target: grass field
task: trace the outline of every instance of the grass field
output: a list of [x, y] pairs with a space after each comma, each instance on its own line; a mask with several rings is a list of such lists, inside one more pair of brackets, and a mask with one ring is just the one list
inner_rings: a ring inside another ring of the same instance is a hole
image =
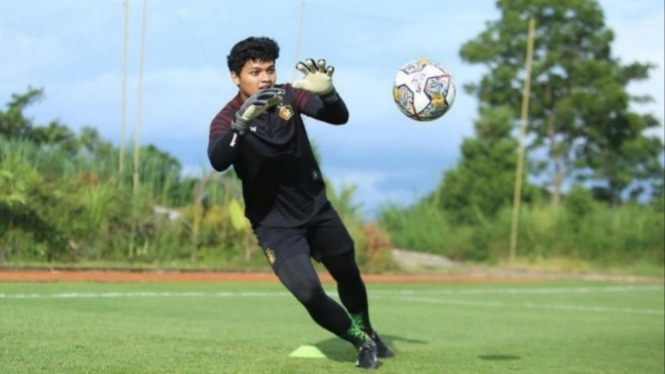
[[[177, 283], [0, 283], [0, 373], [356, 373], [354, 348], [315, 325], [300, 305], [277, 284]], [[368, 284], [375, 327], [396, 352], [397, 358], [381, 360], [378, 373], [604, 373], [664, 373], [664, 285], [587, 282], [547, 282], [523, 283], [423, 284]], [[314, 345], [328, 358], [293, 358], [288, 355], [302, 345]], [[334, 286], [326, 285], [327, 290], [334, 294]]]

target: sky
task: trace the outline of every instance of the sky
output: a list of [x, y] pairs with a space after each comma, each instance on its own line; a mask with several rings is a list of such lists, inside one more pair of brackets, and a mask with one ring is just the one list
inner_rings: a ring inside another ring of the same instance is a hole
[[[407, 3], [393, 0], [361, 2], [354, 0], [318, 1], [282, 0], [278, 1], [148, 0], [142, 103], [140, 113], [140, 143], [153, 144], [178, 158], [187, 172], [198, 173], [209, 168], [206, 152], [210, 120], [236, 94], [225, 60], [233, 44], [249, 36], [271, 36], [281, 45], [281, 55], [277, 62], [278, 83], [290, 82], [302, 75], [293, 69], [297, 60], [324, 58], [337, 69], [332, 80], [350, 110], [350, 122], [338, 128], [309, 118], [305, 120], [311, 140], [318, 146], [323, 174], [336, 186], [356, 185], [355, 203], [361, 204], [367, 217], [372, 218], [386, 201], [406, 206], [434, 189], [444, 173], [458, 162], [462, 140], [473, 135], [473, 122], [477, 115], [477, 100], [463, 92], [462, 84], [477, 82], [485, 71], [482, 66], [465, 64], [459, 57], [460, 46], [483, 31], [487, 22], [500, 17], [493, 0], [412, 0]], [[0, 0], [0, 106], [8, 102], [12, 93], [24, 92], [28, 86], [44, 88], [46, 98], [26, 111], [40, 125], [57, 118], [77, 132], [83, 125], [97, 128], [103, 138], [119, 145], [121, 137], [122, 67], [124, 13], [123, 0]], [[616, 34], [612, 54], [626, 64], [635, 61], [656, 63], [649, 80], [629, 85], [631, 94], [650, 94], [656, 102], [632, 108], [640, 112], [654, 114], [662, 123], [665, 116], [664, 6], [662, 0], [601, 0], [607, 24]], [[443, 118], [432, 122], [417, 122], [402, 116], [392, 99], [392, 83], [398, 68], [409, 61], [427, 57], [449, 67], [459, 91], [453, 107]], [[127, 96], [125, 142], [132, 144], [138, 117], [142, 0], [130, 0]], [[653, 132], [663, 138], [663, 128]]]

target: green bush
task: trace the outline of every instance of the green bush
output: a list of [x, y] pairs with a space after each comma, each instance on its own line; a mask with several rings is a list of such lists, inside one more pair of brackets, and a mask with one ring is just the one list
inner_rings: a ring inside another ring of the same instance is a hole
[[[665, 219], [663, 213], [663, 204], [640, 204], [630, 203], [613, 207], [588, 199], [585, 194], [578, 190], [570, 195], [561, 207], [557, 208], [550, 205], [524, 205], [520, 214], [517, 256], [526, 259], [566, 258], [596, 262], [602, 264], [626, 264], [646, 261], [662, 267], [665, 250]], [[512, 209], [506, 207], [498, 213], [496, 219], [475, 225], [455, 225], [450, 223], [445, 213], [427, 205], [421, 204], [405, 210], [389, 207], [381, 213], [380, 222], [390, 234], [395, 246], [444, 255], [454, 260], [495, 261], [507, 258], [509, 252]]]

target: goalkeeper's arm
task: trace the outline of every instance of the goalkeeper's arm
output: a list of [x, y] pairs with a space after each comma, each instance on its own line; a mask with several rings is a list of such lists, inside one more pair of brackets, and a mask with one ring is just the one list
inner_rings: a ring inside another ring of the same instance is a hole
[[327, 123], [337, 125], [341, 125], [347, 123], [349, 118], [349, 113], [345, 103], [337, 93], [336, 98], [333, 102], [327, 102], [321, 97], [306, 91], [299, 90], [295, 89], [294, 92], [295, 99], [298, 104], [298, 110], [302, 113], [308, 116]]
[[233, 114], [227, 110], [223, 110], [213, 121], [210, 128], [210, 133], [208, 149], [208, 154], [209, 160], [214, 169], [218, 171], [224, 171], [235, 161], [238, 156], [238, 149], [241, 138], [245, 135], [250, 122], [268, 108], [272, 107], [281, 103], [285, 92], [280, 88], [270, 88], [255, 93], [245, 101], [241, 107]]

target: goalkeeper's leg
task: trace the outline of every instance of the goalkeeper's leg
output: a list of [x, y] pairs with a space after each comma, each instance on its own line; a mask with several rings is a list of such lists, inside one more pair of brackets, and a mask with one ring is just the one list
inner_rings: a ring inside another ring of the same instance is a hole
[[377, 356], [386, 358], [395, 356], [392, 350], [381, 340], [379, 336], [373, 328], [370, 321], [367, 292], [355, 259], [354, 251], [352, 250], [341, 255], [325, 257], [322, 258], [322, 262], [336, 282], [339, 296], [342, 303], [350, 314], [354, 324], [371, 336], [377, 346]]
[[314, 321], [325, 329], [342, 338], [352, 343], [357, 350], [358, 356], [357, 366], [372, 369], [376, 367], [376, 361], [377, 349], [376, 345], [369, 335], [359, 329], [352, 322], [343, 307], [328, 296], [323, 289], [311, 261], [309, 254], [305, 253], [298, 253], [284, 260], [275, 271], [281, 281], [306, 309]]

